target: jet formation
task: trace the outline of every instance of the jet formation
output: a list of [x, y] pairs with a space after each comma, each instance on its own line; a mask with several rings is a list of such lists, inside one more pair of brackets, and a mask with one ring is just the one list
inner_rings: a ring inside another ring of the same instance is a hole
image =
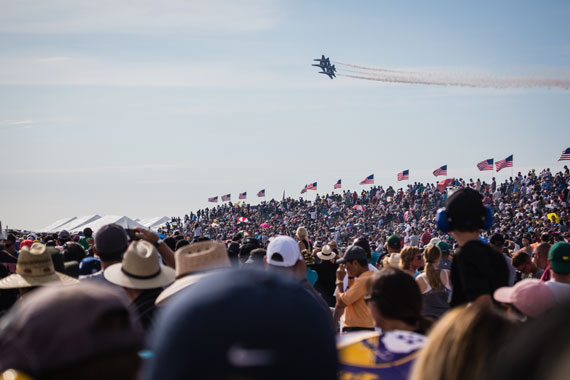
[[336, 70], [335, 65], [331, 65], [329, 58], [322, 55], [323, 56], [319, 59], [315, 59], [312, 61], [316, 61], [320, 63], [316, 64], [312, 64], [312, 66], [314, 66], [318, 67], [322, 70], [318, 73], [328, 75], [330, 79], [332, 79], [337, 76], [335, 74]]

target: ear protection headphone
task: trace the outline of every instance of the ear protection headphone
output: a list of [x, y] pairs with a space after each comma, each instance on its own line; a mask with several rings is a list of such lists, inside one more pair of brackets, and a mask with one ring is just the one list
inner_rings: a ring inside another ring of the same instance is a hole
[[[452, 218], [447, 216], [444, 207], [438, 210], [436, 217], [437, 228], [443, 232], [447, 233], [447, 232], [451, 231]], [[491, 208], [487, 206], [484, 206], [485, 211], [480, 224], [482, 229], [489, 230], [493, 223], [493, 212]], [[468, 219], [464, 223], [468, 224], [474, 223]]]

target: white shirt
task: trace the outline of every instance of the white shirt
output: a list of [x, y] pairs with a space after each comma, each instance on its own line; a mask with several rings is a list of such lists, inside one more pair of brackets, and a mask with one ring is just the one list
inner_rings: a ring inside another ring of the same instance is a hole
[[566, 283], [558, 282], [553, 280], [549, 280], [544, 283], [551, 289], [554, 294], [557, 304], [562, 304], [566, 302], [570, 299], [570, 284]]

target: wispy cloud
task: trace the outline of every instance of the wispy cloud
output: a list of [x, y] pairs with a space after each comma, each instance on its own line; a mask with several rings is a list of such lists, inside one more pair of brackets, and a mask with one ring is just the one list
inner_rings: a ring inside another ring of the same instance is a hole
[[192, 0], [140, 0], [136, 1], [122, 0], [100, 0], [96, 1], [84, 0], [23, 0], [19, 1], [7, 0], [0, 0], [0, 32], [13, 33], [117, 33], [144, 34], [194, 32], [199, 31], [217, 33], [229, 33], [265, 30], [273, 27], [280, 18], [280, 9], [276, 0]]

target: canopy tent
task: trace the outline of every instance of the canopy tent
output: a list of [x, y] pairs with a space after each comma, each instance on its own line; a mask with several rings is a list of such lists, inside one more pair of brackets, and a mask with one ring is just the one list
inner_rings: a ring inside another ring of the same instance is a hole
[[67, 217], [58, 220], [39, 230], [39, 232], [53, 232], [62, 230], [58, 227], [60, 227], [78, 218], [76, 217]]
[[88, 223], [79, 226], [75, 229], [70, 230], [69, 232], [77, 232], [81, 231], [85, 228], [88, 227], [92, 229], [95, 234], [99, 229], [105, 225], [113, 223], [121, 226], [124, 228], [133, 228], [138, 227], [145, 228], [145, 226], [140, 223], [133, 220], [125, 216], [107, 215]]
[[148, 218], [136, 219], [136, 221], [144, 226], [148, 229], [156, 229], [159, 227], [163, 226], [166, 222], [171, 221], [169, 217], [163, 216], [165, 217], [154, 217]]
[[69, 222], [65, 224], [60, 226], [56, 229], [52, 231], [47, 232], [55, 232], [65, 230], [69, 232], [75, 231], [79, 231], [83, 230], [84, 226], [89, 223], [91, 223], [101, 218], [101, 216], [94, 214], [96, 215], [81, 216], [73, 219]]

